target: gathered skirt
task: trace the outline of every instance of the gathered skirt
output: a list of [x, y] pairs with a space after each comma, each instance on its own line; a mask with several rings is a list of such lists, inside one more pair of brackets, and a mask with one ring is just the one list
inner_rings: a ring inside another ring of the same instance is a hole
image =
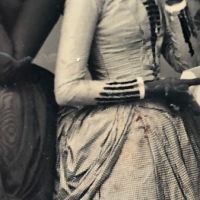
[[55, 156], [56, 110], [56, 106], [53, 93], [53, 75], [49, 72], [35, 65], [27, 66], [28, 71], [24, 74], [22, 74], [20, 79], [11, 85], [8, 86], [0, 85], [0, 200], [51, 200], [54, 186], [55, 170]]
[[64, 108], [60, 113], [59, 125], [57, 137], [57, 170], [58, 178], [56, 182], [56, 187], [55, 200], [149, 200], [198, 200], [200, 196], [200, 137], [198, 133], [194, 136], [190, 128], [186, 128], [180, 112], [170, 109], [164, 102], [152, 100], [147, 100], [129, 104], [119, 105], [104, 107], [100, 106], [79, 108]]

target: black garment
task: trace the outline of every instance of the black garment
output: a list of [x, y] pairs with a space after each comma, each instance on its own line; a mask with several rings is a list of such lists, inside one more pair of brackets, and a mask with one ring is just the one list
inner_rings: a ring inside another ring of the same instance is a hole
[[53, 76], [50, 72], [35, 65], [27, 66], [27, 71], [21, 74], [17, 82], [12, 85], [6, 86], [0, 86], [0, 200], [51, 200], [53, 191], [55, 174], [54, 172], [55, 160], [55, 147], [56, 125], [56, 112], [57, 108], [54, 100], [53, 87]]
[[[185, 128], [188, 133], [190, 139], [193, 144], [197, 144], [195, 145], [194, 146], [194, 151], [196, 155], [200, 153], [200, 115], [195, 114], [191, 108], [187, 108], [183, 110], [182, 109], [181, 113], [183, 121], [185, 125]], [[199, 166], [200, 168], [200, 163], [197, 163]]]

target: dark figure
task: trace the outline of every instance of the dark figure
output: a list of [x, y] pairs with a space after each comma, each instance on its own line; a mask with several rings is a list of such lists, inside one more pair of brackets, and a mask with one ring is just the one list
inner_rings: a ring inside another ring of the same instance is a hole
[[42, 45], [47, 36], [59, 17], [61, 12], [61, 2], [58, 0], [0, 0], [0, 200], [51, 200], [53, 191], [55, 156], [55, 130], [56, 106], [53, 93], [53, 75], [46, 70], [30, 63]]

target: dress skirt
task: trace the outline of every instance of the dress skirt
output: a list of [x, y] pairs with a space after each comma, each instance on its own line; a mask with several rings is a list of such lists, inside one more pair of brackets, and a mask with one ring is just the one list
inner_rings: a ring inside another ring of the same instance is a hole
[[185, 199], [190, 200], [197, 200], [200, 196], [200, 162], [199, 135], [194, 139], [186, 129], [178, 111], [171, 110], [164, 102], [152, 100], [146, 100], [130, 104], [119, 105], [103, 107], [103, 106], [76, 108], [63, 108], [60, 114], [60, 118], [58, 122], [59, 126], [57, 138], [58, 156], [57, 169], [59, 176], [59, 180], [56, 186], [55, 200], [59, 200], [152, 200], [181, 200]]
[[55, 170], [55, 154], [56, 108], [53, 93], [53, 75], [49, 72], [35, 65], [28, 66], [28, 71], [14, 84], [7, 86], [0, 85], [0, 200], [51, 200], [54, 186]]

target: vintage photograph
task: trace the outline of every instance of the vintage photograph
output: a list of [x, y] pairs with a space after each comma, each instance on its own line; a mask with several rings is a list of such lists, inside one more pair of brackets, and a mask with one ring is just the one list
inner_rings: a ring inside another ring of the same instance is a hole
[[0, 200], [200, 200], [200, 0], [0, 0]]

